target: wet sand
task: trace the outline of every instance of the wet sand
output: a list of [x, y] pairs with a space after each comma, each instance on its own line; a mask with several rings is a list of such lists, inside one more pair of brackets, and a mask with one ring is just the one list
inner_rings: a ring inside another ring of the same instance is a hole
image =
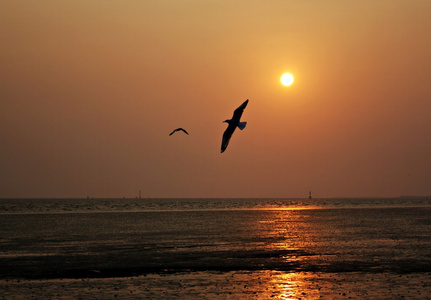
[[339, 273], [289, 272], [267, 271], [246, 271], [244, 272], [178, 272], [172, 273], [150, 274], [143, 276], [116, 278], [53, 279], [49, 280], [0, 280], [0, 289], [2, 293], [2, 299], [45, 299], [49, 298], [62, 299], [319, 299], [431, 299], [431, 273], [394, 274], [382, 273], [370, 274], [358, 272]]

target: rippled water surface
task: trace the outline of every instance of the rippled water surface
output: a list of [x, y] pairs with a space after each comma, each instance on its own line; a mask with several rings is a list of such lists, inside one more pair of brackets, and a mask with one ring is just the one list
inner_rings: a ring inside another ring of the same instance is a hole
[[30, 213], [73, 213], [96, 212], [122, 212], [169, 211], [204, 210], [265, 210], [288, 209], [323, 209], [348, 208], [352, 209], [357, 208], [398, 207], [431, 207], [431, 200], [426, 197], [406, 198], [364, 198], [360, 199], [356, 198], [344, 199], [340, 198], [334, 199], [246, 199], [239, 198], [229, 199], [200, 199], [196, 198], [190, 199], [103, 199], [0, 199], [0, 214], [15, 213], [21, 214]]
[[[345, 292], [335, 288], [343, 283], [353, 296], [362, 297], [368, 293], [381, 297], [393, 294], [395, 284], [399, 295], [403, 295], [402, 286], [407, 285], [420, 291], [412, 298], [419, 298], [430, 293], [431, 248], [431, 201], [425, 198], [398, 198], [394, 199], [138, 199], [0, 199], [0, 265], [3, 288], [8, 289], [11, 296], [19, 296], [23, 282], [37, 286], [39, 282], [56, 285], [56, 280], [77, 278], [91, 281], [93, 287], [107, 284], [107, 278], [118, 278], [122, 282], [134, 279], [140, 281], [141, 290], [127, 291], [129, 296], [157, 297], [163, 295], [149, 283], [168, 279], [174, 283], [164, 288], [171, 297], [185, 295], [184, 290], [238, 298], [246, 294], [265, 297], [273, 296], [281, 298], [289, 291], [294, 299], [314, 295], [335, 295], [336, 291], [341, 298]], [[185, 280], [196, 277], [198, 273], [203, 286], [185, 284]], [[81, 285], [73, 285], [76, 293], [85, 293]], [[378, 281], [364, 284], [372, 278]], [[174, 288], [182, 283], [183, 289]], [[238, 281], [230, 281], [230, 275]]]

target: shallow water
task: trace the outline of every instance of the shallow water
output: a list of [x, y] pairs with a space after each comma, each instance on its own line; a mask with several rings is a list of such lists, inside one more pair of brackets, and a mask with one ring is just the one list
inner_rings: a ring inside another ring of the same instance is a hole
[[337, 273], [262, 271], [242, 271], [216, 272], [200, 271], [198, 272], [157, 273], [131, 277], [107, 278], [63, 279], [35, 280], [0, 280], [0, 287], [3, 299], [27, 299], [31, 298], [42, 299], [50, 298], [55, 299], [429, 299], [431, 295], [431, 273], [398, 274], [386, 273], [365, 273], [359, 272]]
[[[140, 295], [149, 298], [169, 295], [169, 298], [210, 293], [214, 296], [238, 298], [242, 295], [264, 298], [273, 296], [282, 299], [313, 298], [318, 296], [363, 297], [371, 292], [373, 299], [390, 295], [421, 299], [425, 295], [430, 296], [431, 246], [431, 206], [428, 199], [403, 199], [322, 199], [318, 200], [272, 199], [73, 199], [0, 200], [0, 254], [1, 286], [10, 296], [29, 295], [28, 284], [34, 293], [38, 287], [64, 285], [62, 290], [73, 289], [76, 295], [101, 292], [111, 296], [122, 291], [132, 298]], [[91, 291], [80, 283], [72, 278], [83, 279], [96, 289]], [[111, 289], [116, 281], [124, 283], [128, 288]], [[47, 295], [50, 289], [46, 287], [39, 290]], [[150, 282], [164, 286], [163, 292]], [[139, 282], [135, 290], [129, 285]], [[405, 294], [416, 289], [418, 294]], [[229, 276], [239, 279], [233, 282]]]

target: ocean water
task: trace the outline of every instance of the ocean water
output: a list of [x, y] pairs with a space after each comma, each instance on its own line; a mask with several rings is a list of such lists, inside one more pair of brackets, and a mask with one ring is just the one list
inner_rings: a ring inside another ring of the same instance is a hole
[[405, 197], [386, 199], [127, 199], [0, 199], [0, 289], [4, 298], [34, 297], [152, 299], [168, 298], [275, 299], [323, 298], [424, 299], [431, 297], [431, 199]]

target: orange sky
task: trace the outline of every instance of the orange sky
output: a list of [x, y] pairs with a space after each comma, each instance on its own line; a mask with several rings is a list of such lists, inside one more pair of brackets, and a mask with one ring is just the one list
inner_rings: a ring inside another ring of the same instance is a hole
[[[143, 197], [306, 197], [311, 189], [315, 197], [431, 195], [431, 1], [380, 0], [348, 1], [203, 1], [199, 0], [115, 1], [11, 1], [0, 1], [0, 197], [136, 197], [141, 189]], [[244, 131], [236, 131], [225, 153], [220, 153], [221, 138], [227, 124], [222, 122], [247, 98], [251, 99], [241, 119], [249, 123]], [[289, 71], [296, 77], [292, 87], [283, 87], [279, 80], [282, 73]], [[191, 134], [167, 136], [176, 127], [184, 127]]]

